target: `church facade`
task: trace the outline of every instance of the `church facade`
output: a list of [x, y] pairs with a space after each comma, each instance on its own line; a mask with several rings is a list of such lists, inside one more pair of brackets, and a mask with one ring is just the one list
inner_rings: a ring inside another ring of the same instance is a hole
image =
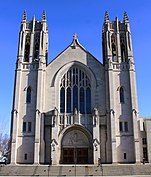
[[31, 21], [27, 21], [25, 11], [22, 20], [19, 38], [17, 62], [16, 63], [14, 94], [11, 129], [11, 164], [50, 164], [54, 165], [65, 164], [98, 164], [98, 160], [102, 163], [140, 163], [143, 157], [139, 121], [137, 91], [136, 84], [135, 65], [133, 55], [132, 43], [130, 25], [127, 14], [124, 12], [124, 19], [121, 23], [117, 18], [111, 22], [106, 11], [102, 32], [103, 63], [101, 63], [79, 43], [77, 34], [74, 34], [71, 44], [54, 59], [48, 64], [48, 30], [45, 11], [43, 14], [41, 22], [36, 21], [34, 17]]

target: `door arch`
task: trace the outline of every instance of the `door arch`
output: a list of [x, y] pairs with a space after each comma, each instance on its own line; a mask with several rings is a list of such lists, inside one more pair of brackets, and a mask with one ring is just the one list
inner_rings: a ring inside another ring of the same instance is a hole
[[84, 127], [80, 126], [76, 125], [78, 126], [73, 126], [67, 129], [63, 134], [61, 142], [61, 160], [60, 162], [64, 164], [85, 164], [92, 163], [93, 159], [92, 147], [92, 143], [90, 134]]

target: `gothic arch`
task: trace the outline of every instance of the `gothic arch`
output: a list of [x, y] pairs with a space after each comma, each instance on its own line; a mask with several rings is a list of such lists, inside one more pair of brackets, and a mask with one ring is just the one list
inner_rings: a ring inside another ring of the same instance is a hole
[[73, 124], [65, 128], [60, 132], [59, 137], [59, 143], [61, 143], [62, 139], [66, 133], [67, 133], [74, 129], [77, 129], [81, 131], [85, 134], [86, 134], [87, 138], [88, 136], [89, 142], [92, 142], [93, 141], [92, 136], [92, 134], [84, 127], [80, 125], [76, 124]]
[[51, 86], [55, 86], [57, 81], [58, 77], [64, 75], [64, 73], [66, 73], [71, 67], [75, 65], [75, 66], [79, 67], [85, 71], [89, 76], [94, 83], [95, 85], [93, 86], [96, 86], [96, 77], [93, 71], [88, 67], [82, 63], [81, 63], [77, 61], [72, 61], [74, 62], [70, 62], [62, 66], [56, 73], [53, 78], [51, 83], [50, 84]]
[[[79, 151], [79, 150], [87, 152], [87, 156], [82, 158], [86, 158], [85, 161], [87, 163], [92, 163], [93, 161], [93, 151], [92, 153], [93, 145], [93, 141], [91, 133], [86, 129], [83, 126], [75, 124], [70, 126], [69, 126], [65, 128], [65, 129], [61, 131], [59, 135], [59, 139], [60, 161], [62, 163], [72, 163], [75, 161], [72, 159], [68, 161], [70, 162], [66, 161], [66, 157], [64, 154], [65, 150], [68, 151], [68, 150], [72, 152]], [[80, 163], [84, 163], [84, 161], [80, 161], [78, 162]], [[73, 154], [74, 157], [74, 152]], [[73, 156], [72, 158], [74, 158]], [[78, 157], [76, 158], [78, 159]], [[81, 160], [83, 159], [81, 159], [79, 158]]]
[[[91, 98], [93, 98], [96, 91], [96, 87], [97, 83], [96, 78], [92, 70], [85, 65], [79, 62], [75, 61], [68, 63], [61, 67], [56, 73], [52, 81], [51, 86], [54, 86], [55, 88], [56, 96], [55, 100], [58, 100], [56, 104], [57, 104], [56, 107], [59, 108], [60, 106], [60, 97], [59, 92], [60, 94], [60, 89], [61, 79], [64, 75], [66, 73], [73, 67], [76, 67], [80, 69], [86, 73], [89, 79], [92, 86], [91, 91], [92, 95], [91, 93]], [[94, 99], [91, 99], [91, 107], [94, 107]]]

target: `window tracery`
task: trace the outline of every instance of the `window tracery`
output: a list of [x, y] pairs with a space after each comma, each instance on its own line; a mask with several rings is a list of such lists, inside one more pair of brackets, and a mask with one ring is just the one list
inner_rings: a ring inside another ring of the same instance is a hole
[[65, 112], [68, 113], [74, 112], [75, 108], [76, 109], [81, 112], [80, 113], [84, 114], [87, 113], [91, 113], [91, 87], [90, 80], [86, 73], [80, 69], [76, 67], [71, 67], [73, 68], [69, 69], [67, 73], [65, 73], [61, 80], [60, 89], [60, 112], [63, 113]]

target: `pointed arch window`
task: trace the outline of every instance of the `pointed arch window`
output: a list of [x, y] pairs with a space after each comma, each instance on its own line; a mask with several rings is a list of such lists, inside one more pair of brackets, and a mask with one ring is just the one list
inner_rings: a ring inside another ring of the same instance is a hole
[[124, 91], [123, 87], [120, 87], [119, 93], [120, 95], [120, 103], [124, 103]]
[[[60, 89], [60, 112], [62, 113], [66, 112], [67, 113], [73, 113], [75, 109], [78, 111], [80, 111], [81, 114], [90, 113], [91, 113], [91, 87], [90, 80], [86, 73], [79, 68], [77, 67], [73, 67], [66, 72], [68, 73], [65, 73], [61, 80]], [[66, 106], [66, 107], [64, 106], [65, 104]]]
[[31, 103], [31, 87], [29, 87], [27, 88], [26, 97], [26, 103]]

